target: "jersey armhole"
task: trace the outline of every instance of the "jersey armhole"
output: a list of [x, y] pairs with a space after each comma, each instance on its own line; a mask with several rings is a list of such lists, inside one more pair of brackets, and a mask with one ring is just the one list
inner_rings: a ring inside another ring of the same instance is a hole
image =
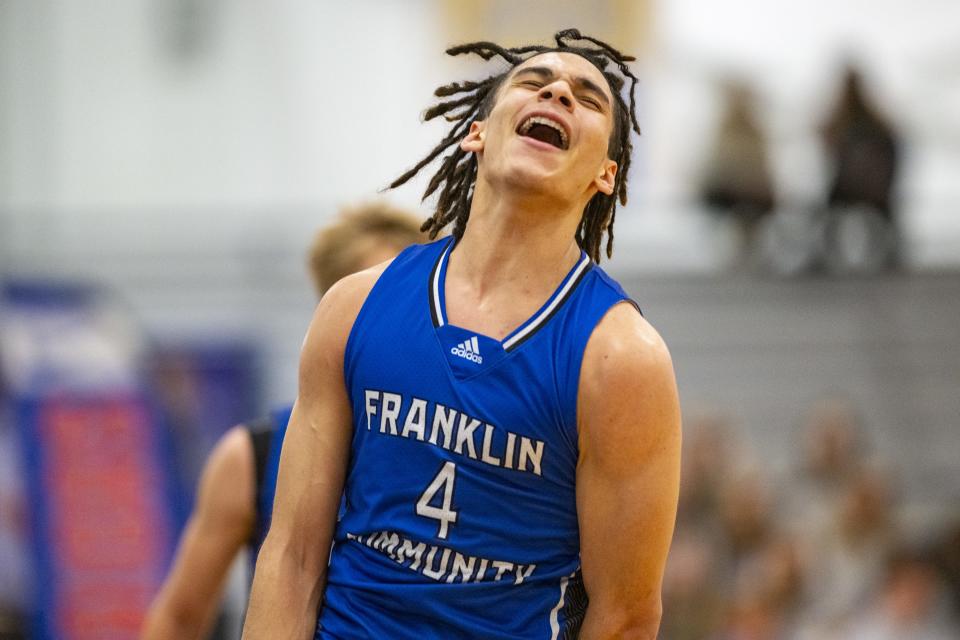
[[353, 352], [357, 338], [358, 327], [367, 314], [368, 302], [381, 283], [385, 274], [392, 268], [393, 264], [392, 262], [378, 277], [374, 284], [367, 293], [362, 304], [353, 321], [344, 346], [344, 354], [342, 366], [344, 383], [348, 391], [351, 387], [350, 380], [352, 377], [352, 369], [351, 365]]
[[344, 383], [349, 393], [353, 373], [352, 362], [359, 327], [369, 314], [369, 304], [371, 299], [379, 290], [385, 280], [385, 276], [412, 258], [413, 255], [427, 247], [438, 244], [440, 240], [426, 245], [416, 244], [409, 246], [399, 253], [380, 274], [374, 284], [368, 292], [351, 326], [344, 349], [344, 355], [342, 364]]
[[619, 299], [611, 302], [611, 303], [598, 318], [587, 335], [579, 354], [578, 360], [574, 363], [576, 384], [573, 395], [573, 421], [572, 430], [578, 458], [579, 458], [579, 393], [581, 381], [583, 362], [588, 344], [595, 331], [604, 318], [616, 307], [622, 304], [626, 304], [632, 307], [642, 316], [643, 315], [638, 303], [628, 296], [625, 295]]

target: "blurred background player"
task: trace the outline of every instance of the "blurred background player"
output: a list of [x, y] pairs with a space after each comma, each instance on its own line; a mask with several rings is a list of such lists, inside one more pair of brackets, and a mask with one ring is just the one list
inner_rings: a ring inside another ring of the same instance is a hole
[[[212, 626], [227, 576], [237, 554], [245, 547], [250, 549], [254, 559], [269, 526], [276, 478], [276, 468], [290, 407], [286, 407], [267, 417], [233, 427], [220, 438], [204, 465], [195, 506], [182, 536], [173, 566], [146, 619], [142, 637], [146, 640], [174, 638], [203, 638]], [[382, 202], [346, 209], [334, 223], [318, 233], [309, 251], [308, 268], [318, 299], [339, 279], [394, 257], [405, 247], [425, 239], [419, 230], [420, 222], [412, 215]]]

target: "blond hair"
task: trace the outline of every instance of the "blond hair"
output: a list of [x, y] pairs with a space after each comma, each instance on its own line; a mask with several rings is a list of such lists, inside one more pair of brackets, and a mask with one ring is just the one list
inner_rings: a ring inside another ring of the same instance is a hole
[[308, 269], [319, 298], [336, 282], [344, 277], [369, 266], [369, 257], [375, 253], [399, 252], [408, 245], [424, 241], [427, 236], [420, 231], [421, 221], [405, 210], [383, 202], [372, 202], [342, 209], [336, 221], [318, 232], [308, 252]]

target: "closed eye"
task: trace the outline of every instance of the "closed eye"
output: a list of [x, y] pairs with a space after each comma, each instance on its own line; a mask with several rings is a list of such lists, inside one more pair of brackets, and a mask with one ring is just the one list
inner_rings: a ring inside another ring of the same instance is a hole
[[592, 108], [598, 110], [602, 110], [601, 104], [596, 99], [589, 97], [581, 97], [580, 100], [587, 105]]

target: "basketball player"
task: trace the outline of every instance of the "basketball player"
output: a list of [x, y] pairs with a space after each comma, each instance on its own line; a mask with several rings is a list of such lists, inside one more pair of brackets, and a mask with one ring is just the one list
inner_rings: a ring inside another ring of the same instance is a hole
[[[219, 605], [225, 579], [236, 555], [244, 547], [251, 548], [254, 556], [269, 527], [280, 449], [290, 412], [289, 407], [254, 423], [234, 427], [221, 437], [205, 464], [198, 492], [197, 503], [185, 529], [172, 570], [148, 614], [142, 636], [146, 640], [177, 638], [201, 638], [207, 635]], [[345, 211], [335, 223], [318, 234], [309, 252], [309, 271], [319, 298], [335, 282], [345, 276], [391, 258], [408, 245], [424, 239], [419, 230], [420, 223], [411, 215], [383, 204], [370, 204]]]
[[[243, 638], [420, 639], [655, 638], [661, 614], [660, 587], [675, 516], [679, 476], [680, 418], [672, 364], [665, 345], [617, 283], [598, 267], [602, 234], [610, 234], [616, 197], [624, 199], [634, 117], [632, 83], [628, 105], [620, 94], [629, 58], [603, 43], [570, 30], [556, 34], [556, 46], [506, 49], [487, 42], [460, 46], [448, 52], [503, 58], [511, 69], [484, 81], [449, 84], [435, 92], [445, 100], [425, 114], [427, 119], [442, 115], [454, 123], [448, 136], [424, 160], [394, 184], [401, 184], [449, 148], [426, 193], [439, 192], [437, 211], [423, 226], [434, 235], [452, 221], [452, 237], [407, 249], [390, 262], [341, 280], [322, 299], [307, 333], [301, 357], [299, 393], [283, 448], [272, 526], [259, 557]], [[346, 507], [338, 522], [341, 495]]]

